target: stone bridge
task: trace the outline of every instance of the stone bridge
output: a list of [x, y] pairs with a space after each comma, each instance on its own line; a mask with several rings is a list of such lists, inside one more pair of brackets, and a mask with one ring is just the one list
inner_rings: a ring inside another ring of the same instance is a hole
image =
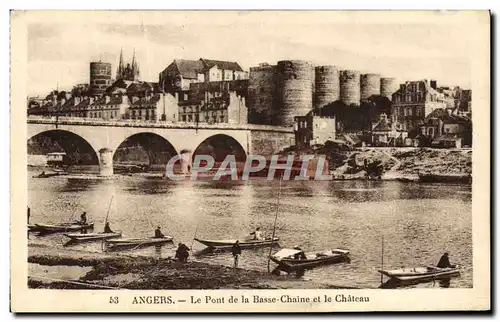
[[202, 144], [206, 142], [211, 142], [213, 146], [232, 149], [234, 153], [245, 156], [257, 154], [267, 156], [278, 152], [284, 148], [294, 144], [294, 133], [292, 128], [287, 128], [264, 125], [249, 124], [245, 125], [221, 123], [217, 124], [208, 124], [153, 122], [122, 120], [111, 121], [79, 118], [55, 117], [35, 117], [29, 116], [27, 122], [27, 134], [28, 140], [37, 136], [49, 136], [54, 140], [64, 142], [61, 146], [65, 150], [87, 150], [94, 154], [94, 163], [99, 165], [101, 175], [108, 175], [113, 173], [113, 157], [118, 148], [127, 140], [134, 140], [141, 146], [149, 145], [149, 149], [162, 153], [167, 152], [171, 156], [187, 152], [195, 154]]

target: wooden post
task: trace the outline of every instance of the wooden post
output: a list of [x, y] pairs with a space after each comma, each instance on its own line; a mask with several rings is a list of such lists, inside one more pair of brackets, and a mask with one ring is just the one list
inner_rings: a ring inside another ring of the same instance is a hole
[[[383, 272], [384, 260], [384, 238], [382, 235], [382, 244], [381, 261], [381, 269]], [[383, 275], [381, 272], [381, 285], [383, 282]]]
[[277, 207], [274, 224], [272, 237], [270, 246], [268, 260], [268, 264], [267, 269], [268, 267], [268, 273], [270, 273], [270, 258], [272, 253], [272, 249], [274, 241], [275, 235], [276, 226], [277, 218], [279, 211], [280, 202], [281, 184], [282, 179], [281, 177], [279, 183], [278, 198], [277, 203]]

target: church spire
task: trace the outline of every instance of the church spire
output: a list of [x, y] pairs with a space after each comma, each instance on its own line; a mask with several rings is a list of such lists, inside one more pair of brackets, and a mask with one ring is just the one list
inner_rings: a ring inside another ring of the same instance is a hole
[[134, 47], [132, 62], [132, 71], [134, 79], [137, 79], [139, 76], [139, 69], [135, 56], [135, 49]]
[[123, 75], [124, 68], [123, 61], [123, 48], [121, 48], [120, 55], [119, 64], [118, 66], [116, 78], [118, 79], [122, 77]]

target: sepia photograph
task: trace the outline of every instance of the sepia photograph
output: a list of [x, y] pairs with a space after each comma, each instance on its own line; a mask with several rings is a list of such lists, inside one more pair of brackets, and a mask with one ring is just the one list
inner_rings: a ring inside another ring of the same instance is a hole
[[[423, 12], [257, 11], [11, 11], [12, 107], [11, 130], [14, 149], [11, 153], [13, 206], [11, 216], [11, 265], [13, 301], [20, 310], [93, 310], [130, 310], [190, 311], [218, 309], [268, 311], [404, 310], [411, 311], [420, 301], [402, 299], [418, 295], [427, 309], [489, 309], [489, 230], [490, 15], [488, 11]], [[62, 301], [28, 303], [27, 293]], [[86, 297], [91, 304], [77, 304]]]

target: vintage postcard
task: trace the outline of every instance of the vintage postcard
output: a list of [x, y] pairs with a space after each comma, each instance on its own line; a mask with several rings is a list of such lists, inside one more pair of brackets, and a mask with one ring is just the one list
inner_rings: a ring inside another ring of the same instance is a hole
[[15, 312], [334, 312], [490, 310], [490, 12], [479, 11], [11, 11], [11, 310]]

